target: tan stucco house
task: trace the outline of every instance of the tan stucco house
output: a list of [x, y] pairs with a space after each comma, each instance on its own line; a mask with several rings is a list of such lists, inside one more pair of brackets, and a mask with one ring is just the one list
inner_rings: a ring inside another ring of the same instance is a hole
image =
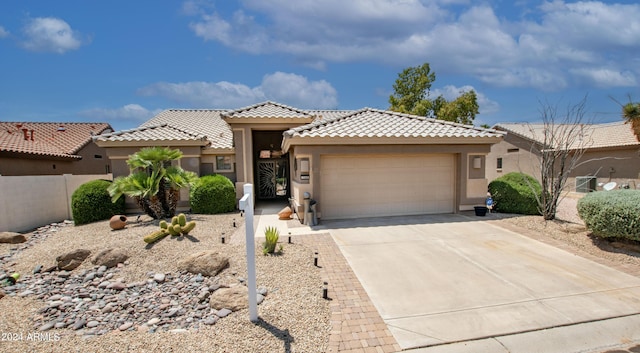
[[[94, 137], [95, 144], [106, 149], [115, 176], [129, 174], [126, 162], [129, 155], [146, 146], [166, 146], [180, 149], [184, 156], [179, 162], [182, 168], [204, 175], [218, 173], [226, 176], [236, 183], [236, 189], [241, 193], [243, 183], [253, 183], [257, 200], [282, 200], [291, 204], [300, 214], [305, 192], [315, 200], [319, 217], [326, 219], [458, 212], [483, 203], [487, 191], [486, 158], [492, 145], [501, 141], [502, 132], [422, 117], [368, 108], [352, 111], [340, 110], [302, 110], [271, 101], [235, 110], [165, 110], [137, 128]], [[181, 196], [182, 201], [189, 199], [185, 191]]]
[[40, 175], [57, 175], [68, 174], [81, 175], [110, 173], [110, 164], [104, 149], [93, 143], [92, 136], [114, 131], [108, 123], [40, 122], [0, 122], [0, 175], [7, 176]]
[[[612, 182], [618, 187], [640, 188], [640, 143], [634, 133], [631, 125], [620, 122], [597, 124], [585, 124], [580, 127], [581, 136], [568, 146], [568, 150], [584, 149], [584, 153], [579, 161], [579, 165], [572, 172], [567, 182], [568, 191], [588, 192], [594, 190], [601, 190], [603, 185]], [[487, 176], [490, 181], [509, 172], [524, 172], [540, 180], [540, 151], [551, 146], [544, 146], [544, 124], [514, 123], [503, 123], [494, 126], [493, 129], [507, 133], [502, 141], [492, 146], [487, 162]]]

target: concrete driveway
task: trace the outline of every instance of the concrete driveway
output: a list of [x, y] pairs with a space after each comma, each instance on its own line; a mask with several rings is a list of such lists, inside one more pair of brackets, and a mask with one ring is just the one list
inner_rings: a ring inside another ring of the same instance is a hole
[[[640, 279], [515, 233], [481, 221], [478, 217], [462, 215], [435, 215], [431, 216], [398, 217], [322, 222], [321, 228], [330, 232], [400, 346], [404, 349], [438, 346], [454, 342], [481, 342], [486, 338], [505, 337], [498, 345], [506, 351], [509, 338], [518, 337], [544, 344], [544, 340], [527, 334], [552, 331], [558, 328], [578, 329], [574, 336], [602, 334], [606, 319], [616, 319], [614, 331], [624, 337], [606, 337], [611, 340], [639, 340], [640, 325]], [[475, 349], [499, 351], [486, 347]]]

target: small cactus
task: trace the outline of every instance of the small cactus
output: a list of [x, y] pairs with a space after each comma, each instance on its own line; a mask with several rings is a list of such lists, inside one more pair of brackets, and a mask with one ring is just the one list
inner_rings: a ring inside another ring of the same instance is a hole
[[174, 225], [179, 224], [179, 220], [178, 216], [174, 216], [172, 219], [172, 220], [171, 224]]
[[165, 231], [168, 227], [168, 223], [165, 220], [161, 220], [159, 223], [159, 225], [161, 229], [165, 229]]
[[172, 226], [168, 226], [168, 230], [169, 234], [173, 236], [177, 236], [180, 235], [180, 231], [176, 231], [175, 227], [177, 226], [179, 230], [180, 225], [170, 225]]
[[195, 221], [191, 221], [187, 223], [186, 224], [181, 230], [183, 235], [187, 235], [190, 231], [194, 229], [196, 225]]
[[182, 227], [184, 227], [185, 226], [187, 222], [186, 223], [186, 218], [185, 214], [181, 213], [178, 216], [178, 224]]
[[163, 238], [167, 235], [169, 234], [163, 229], [159, 229], [161, 230], [157, 230], [143, 238], [144, 242], [149, 244], [159, 240]]

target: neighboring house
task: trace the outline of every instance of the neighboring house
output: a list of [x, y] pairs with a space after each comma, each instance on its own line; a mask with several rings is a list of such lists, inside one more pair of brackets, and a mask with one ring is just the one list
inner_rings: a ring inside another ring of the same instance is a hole
[[110, 125], [105, 123], [57, 123], [35, 122], [0, 122], [0, 175], [7, 176], [35, 175], [88, 174], [101, 174], [110, 173], [110, 163], [104, 149], [93, 143], [92, 137], [99, 134], [113, 131]]
[[[582, 125], [582, 139], [571, 145], [569, 149], [584, 148], [584, 153], [579, 162], [579, 166], [573, 170], [567, 183], [569, 191], [576, 191], [584, 192], [596, 189], [601, 189], [602, 185], [611, 182], [615, 182], [617, 187], [640, 188], [640, 143], [636, 137], [630, 124], [620, 122]], [[487, 177], [491, 180], [510, 172], [521, 172], [531, 175], [540, 180], [540, 153], [544, 139], [544, 124], [510, 123], [494, 125], [494, 129], [506, 132], [503, 141], [492, 146], [487, 163]]]
[[[253, 183], [257, 200], [288, 199], [300, 216], [305, 192], [317, 201], [319, 216], [325, 219], [439, 213], [454, 213], [483, 203], [486, 193], [485, 158], [492, 144], [501, 141], [503, 133], [439, 120], [367, 108], [355, 111], [303, 110], [272, 102], [267, 102], [235, 110], [165, 110], [138, 128], [94, 137], [95, 144], [106, 149], [112, 162], [114, 177], [130, 173], [126, 161], [129, 155], [146, 146], [165, 146], [181, 149], [184, 157], [178, 161], [181, 167], [201, 175], [220, 173], [234, 181], [240, 194], [244, 183]], [[189, 196], [183, 192], [181, 198], [183, 207]]]

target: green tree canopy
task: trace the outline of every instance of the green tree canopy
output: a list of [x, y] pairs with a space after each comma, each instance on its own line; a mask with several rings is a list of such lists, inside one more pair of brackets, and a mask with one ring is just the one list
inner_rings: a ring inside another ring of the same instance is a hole
[[449, 101], [441, 95], [434, 98], [430, 98], [430, 88], [436, 77], [435, 73], [431, 71], [429, 63], [425, 63], [420, 66], [406, 68], [399, 75], [393, 86], [394, 92], [389, 98], [390, 110], [405, 113], [429, 117], [466, 124], [472, 124], [475, 117], [479, 112], [479, 107], [475, 91], [461, 91], [459, 96], [456, 99]]

